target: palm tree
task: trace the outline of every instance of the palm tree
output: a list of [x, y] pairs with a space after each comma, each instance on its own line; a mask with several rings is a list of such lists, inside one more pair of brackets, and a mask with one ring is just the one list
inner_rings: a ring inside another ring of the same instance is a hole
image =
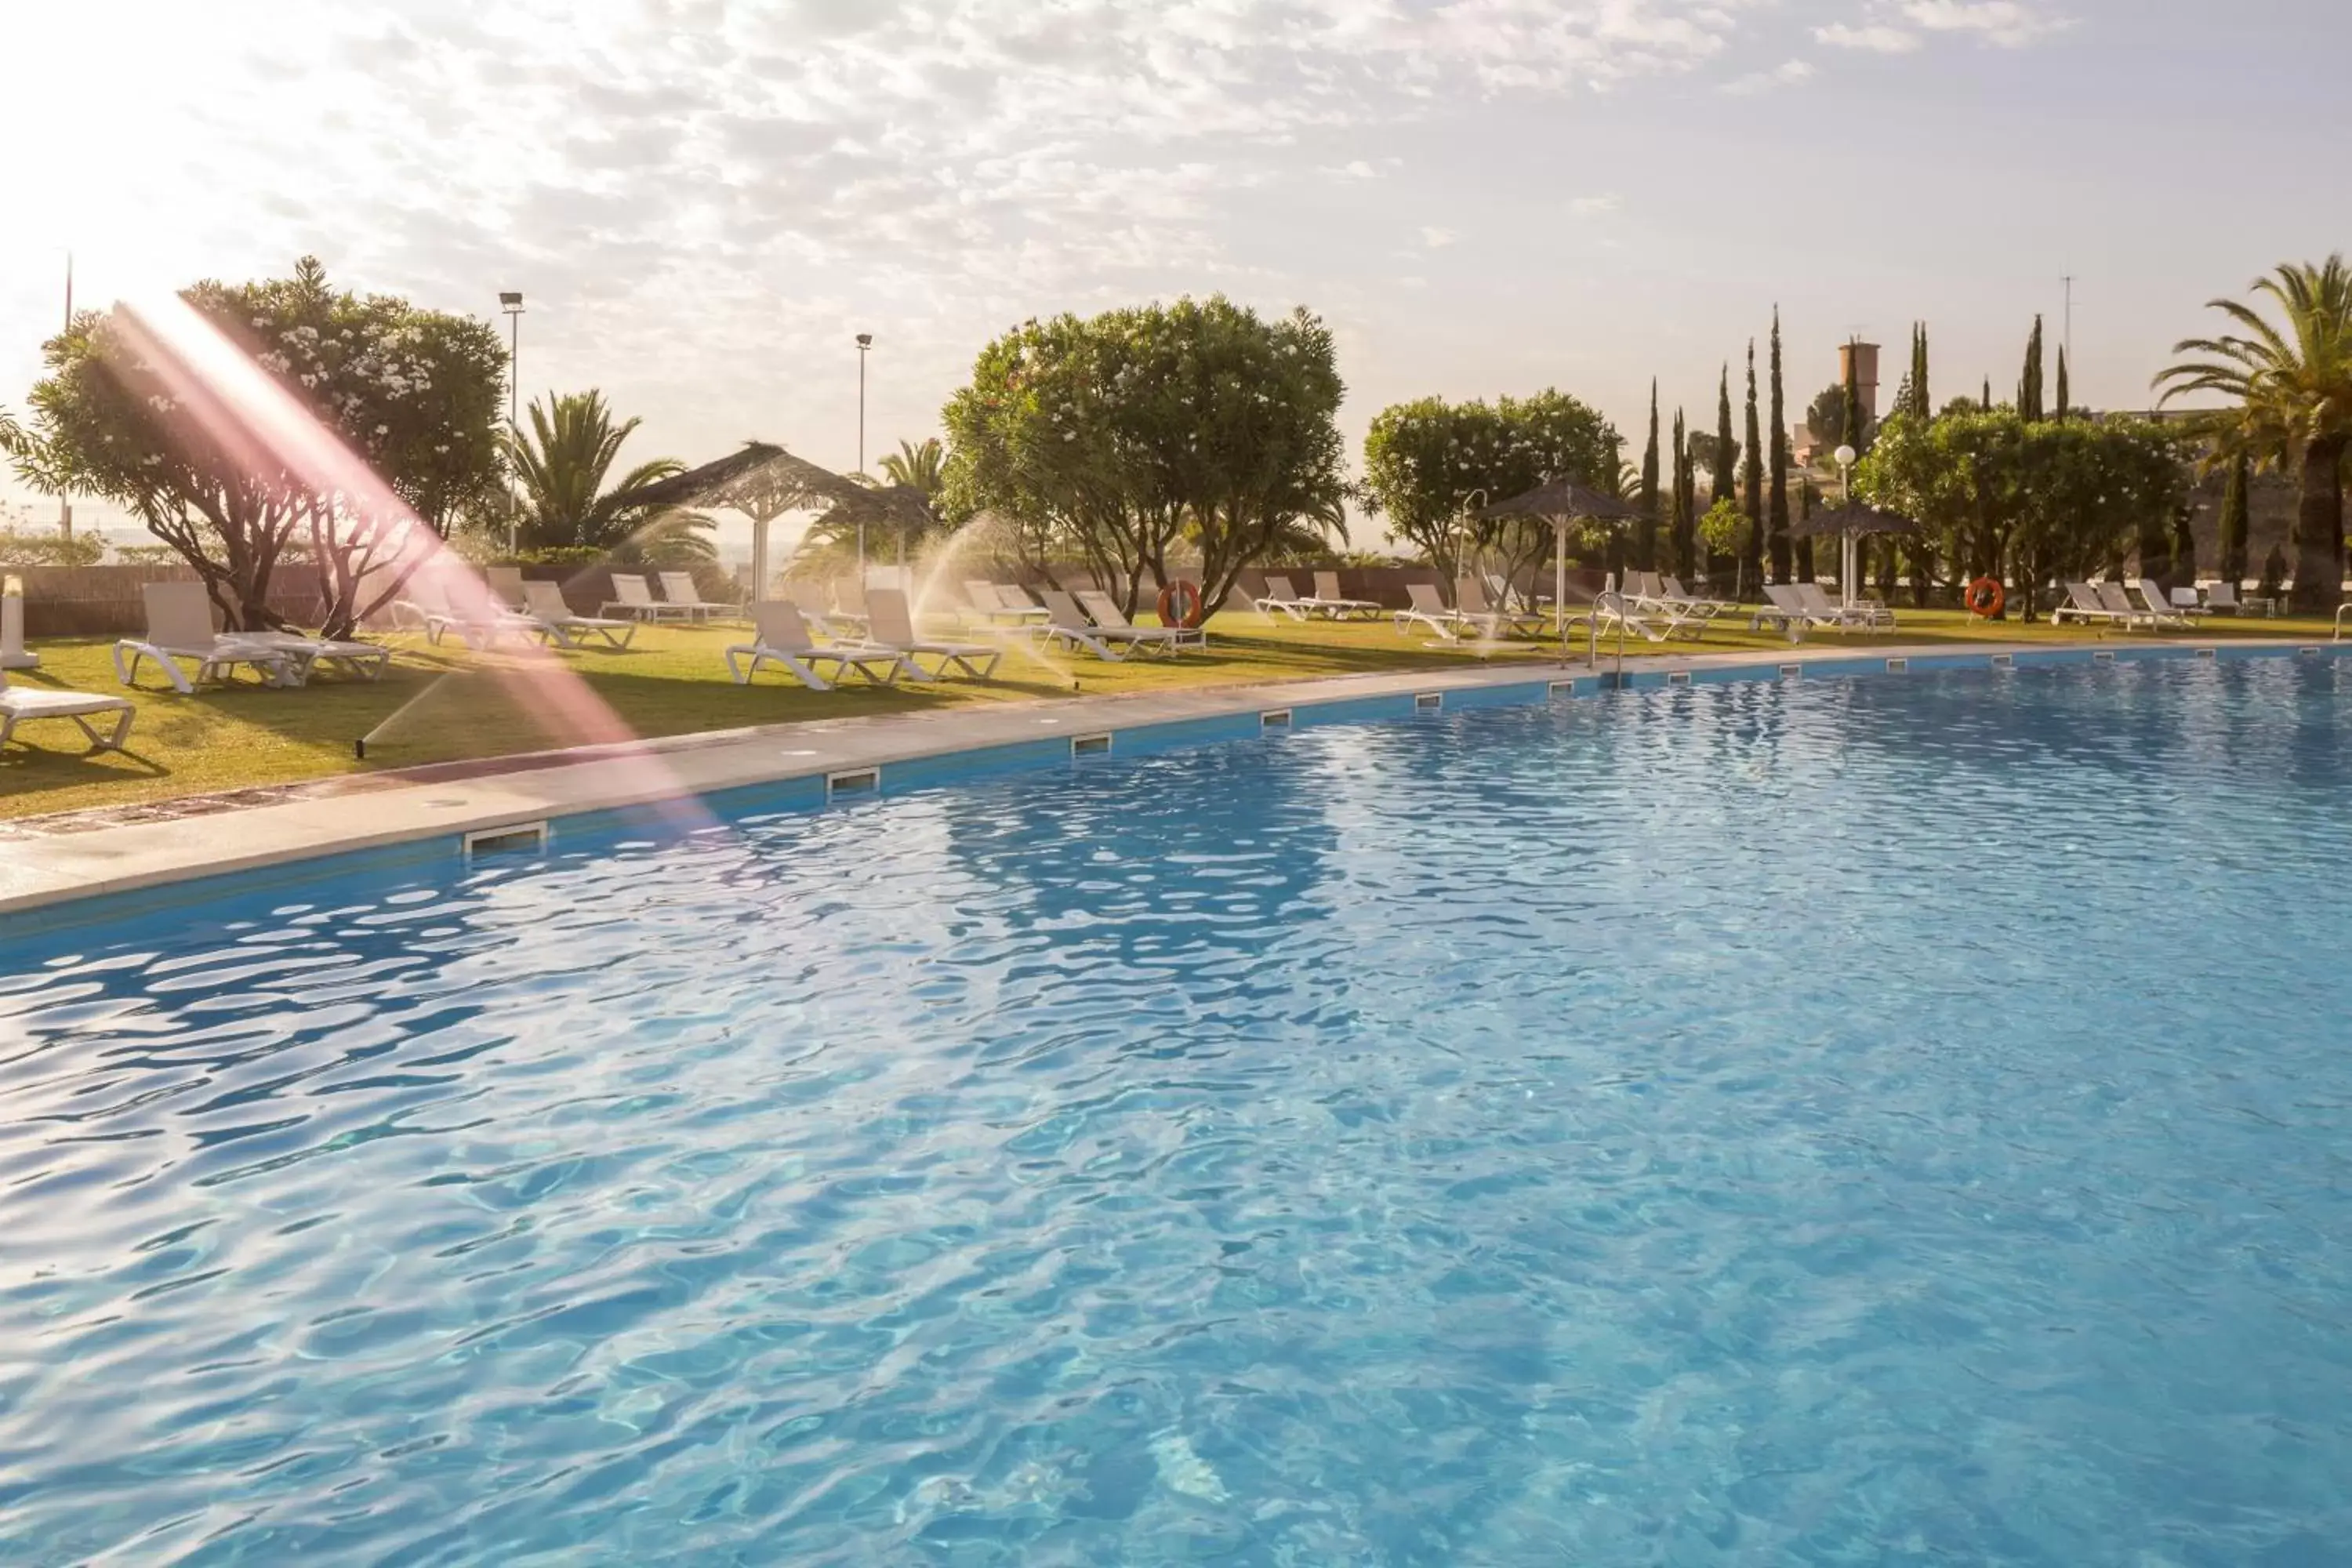
[[940, 440], [932, 437], [917, 445], [901, 439], [898, 452], [884, 456], [879, 463], [883, 473], [893, 484], [909, 487], [920, 492], [927, 501], [936, 503], [944, 486], [944, 450]]
[[2164, 401], [2186, 392], [2215, 392], [2234, 399], [2238, 406], [2214, 415], [2212, 433], [2254, 455], [2264, 468], [2299, 468], [2300, 495], [2294, 535], [2297, 554], [2292, 604], [2300, 612], [2332, 611], [2340, 594], [2344, 542], [2343, 497], [2345, 459], [2352, 446], [2352, 273], [2339, 252], [2323, 265], [2284, 264], [2250, 286], [2284, 312], [2284, 325], [2274, 326], [2252, 305], [2221, 298], [2210, 301], [2245, 334], [2185, 340], [2174, 345], [2176, 354], [2197, 355], [2167, 368], [2156, 379]]
[[693, 531], [711, 527], [708, 519], [646, 505], [637, 498], [647, 487], [684, 471], [684, 465], [672, 458], [653, 459], [630, 469], [609, 490], [604, 487], [619, 449], [642, 421], [634, 417], [616, 424], [599, 390], [536, 399], [529, 409], [530, 434], [509, 433], [505, 449], [521, 487], [521, 542], [531, 548], [591, 547], [630, 557], [710, 556], [710, 546]]

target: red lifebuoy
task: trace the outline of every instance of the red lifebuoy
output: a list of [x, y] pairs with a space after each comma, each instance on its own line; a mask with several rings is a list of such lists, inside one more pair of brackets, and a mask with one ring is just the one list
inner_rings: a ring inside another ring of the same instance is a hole
[[1160, 590], [1157, 602], [1157, 612], [1162, 626], [1190, 628], [1197, 627], [1204, 618], [1202, 595], [1198, 586], [1188, 580], [1177, 579], [1169, 583]]
[[1968, 586], [1964, 601], [1967, 608], [1973, 616], [1988, 619], [1998, 617], [2005, 605], [2005, 593], [1999, 580], [1990, 576], [1983, 576], [1972, 581]]

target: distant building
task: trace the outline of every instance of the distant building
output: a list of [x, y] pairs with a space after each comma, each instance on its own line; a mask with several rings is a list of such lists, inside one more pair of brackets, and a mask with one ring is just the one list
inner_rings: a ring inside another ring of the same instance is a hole
[[[1855, 340], [1838, 345], [1837, 383], [1843, 387], [1851, 377], [1856, 384], [1866, 423], [1875, 424], [1879, 417], [1878, 345]], [[1800, 466], [1811, 466], [1817, 458], [1826, 463], [1831, 444], [1801, 418], [1791, 432], [1791, 456]]]

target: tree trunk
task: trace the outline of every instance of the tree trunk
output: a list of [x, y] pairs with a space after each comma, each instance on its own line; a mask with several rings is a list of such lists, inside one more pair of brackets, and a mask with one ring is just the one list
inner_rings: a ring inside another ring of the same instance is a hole
[[2305, 443], [2302, 455], [2300, 493], [2294, 539], [2296, 549], [2291, 606], [2297, 614], [2333, 615], [2340, 601], [2344, 542], [2342, 460], [2346, 444], [2340, 439], [2316, 439]]

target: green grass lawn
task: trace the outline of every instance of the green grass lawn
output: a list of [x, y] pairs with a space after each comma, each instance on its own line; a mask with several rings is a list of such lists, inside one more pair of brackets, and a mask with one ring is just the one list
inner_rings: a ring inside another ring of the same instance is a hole
[[[602, 701], [575, 722], [549, 717], [562, 709], [562, 689], [531, 658], [425, 646], [420, 636], [392, 639], [399, 654], [383, 679], [370, 683], [322, 674], [305, 689], [208, 688], [181, 697], [148, 670], [132, 696], [140, 711], [124, 753], [89, 753], [70, 723], [27, 724], [0, 752], [0, 818], [73, 810], [541, 749], [625, 735], [663, 736], [866, 713], [921, 711], [953, 703], [1020, 700], [1464, 666], [1476, 655], [1396, 632], [1389, 623], [1268, 623], [1245, 614], [1213, 619], [1209, 652], [1106, 664], [1087, 657], [1010, 655], [989, 684], [954, 679], [929, 685], [812, 692], [772, 672], [747, 689], [730, 682], [720, 650], [746, 635], [742, 628], [645, 627], [627, 652], [580, 651], [554, 656]], [[1889, 642], [2099, 641], [2095, 629], [1969, 621], [1958, 613], [1899, 609], [1901, 631], [1874, 637], [1816, 634], [1808, 646], [1818, 650]], [[106, 639], [42, 642], [42, 669], [11, 676], [14, 682], [115, 692]], [[2197, 637], [2327, 637], [2328, 622], [2215, 619]], [[1787, 645], [1738, 629], [1664, 645], [1628, 642], [1628, 652], [1698, 652]], [[1538, 659], [1545, 653], [1499, 650], [1497, 659]], [[354, 758], [353, 741], [371, 736], [366, 762]]]

